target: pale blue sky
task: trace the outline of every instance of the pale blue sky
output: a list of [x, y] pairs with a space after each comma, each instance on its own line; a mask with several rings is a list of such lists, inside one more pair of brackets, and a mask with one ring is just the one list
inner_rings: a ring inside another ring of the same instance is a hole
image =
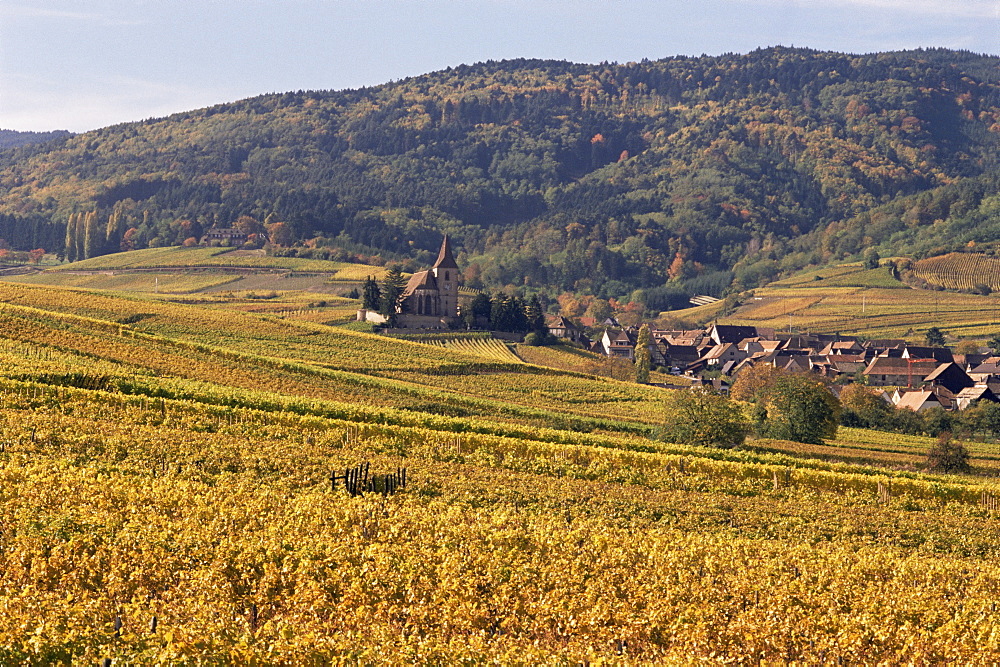
[[0, 128], [27, 130], [67, 129], [81, 131], [273, 92], [302, 89], [344, 89], [377, 84], [464, 63], [518, 57], [550, 58], [592, 63], [746, 51], [779, 44], [858, 53], [921, 47], [950, 47], [1000, 55], [1000, 0], [284, 0], [0, 0]]

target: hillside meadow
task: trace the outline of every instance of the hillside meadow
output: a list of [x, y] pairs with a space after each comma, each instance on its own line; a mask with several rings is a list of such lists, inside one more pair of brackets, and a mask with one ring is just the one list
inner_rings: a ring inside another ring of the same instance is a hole
[[[308, 310], [289, 293], [262, 311], [253, 299], [140, 295], [0, 283], [0, 493], [5, 511], [0, 514], [0, 660], [6, 664], [117, 663], [523, 663], [806, 662], [986, 664], [1000, 659], [995, 627], [1000, 536], [993, 510], [1000, 488], [992, 477], [926, 475], [892, 457], [918, 454], [930, 440], [843, 428], [826, 452], [781, 441], [754, 441], [739, 451], [687, 447], [649, 438], [662, 413], [663, 391], [584, 373], [579, 352], [557, 348], [535, 351], [472, 340], [452, 345], [395, 340], [298, 317]], [[406, 486], [393, 494], [351, 495], [329, 478], [364, 462], [378, 475], [406, 468]], [[973, 445], [976, 467], [995, 461], [997, 444]]]

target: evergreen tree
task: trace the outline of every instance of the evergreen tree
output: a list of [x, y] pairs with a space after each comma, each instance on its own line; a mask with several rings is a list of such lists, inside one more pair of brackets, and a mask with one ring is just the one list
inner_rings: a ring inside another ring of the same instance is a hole
[[987, 342], [987, 346], [992, 350], [994, 354], [1000, 354], [1000, 333], [995, 333], [989, 338]]
[[634, 356], [635, 372], [636, 383], [645, 384], [649, 383], [651, 361], [650, 354], [651, 335], [649, 325], [644, 323], [640, 328], [638, 333]]
[[545, 316], [537, 295], [532, 295], [525, 307], [525, 312], [528, 326], [528, 330], [542, 336], [546, 335]]
[[492, 308], [492, 300], [488, 293], [484, 292], [479, 292], [473, 299], [464, 315], [466, 327], [471, 329], [480, 326], [480, 319], [490, 320]]
[[406, 281], [399, 267], [394, 265], [390, 267], [382, 283], [379, 313], [386, 317], [389, 327], [395, 327], [398, 322], [397, 317], [399, 313], [404, 296]]
[[363, 287], [362, 308], [373, 311], [379, 311], [381, 304], [381, 291], [378, 284], [373, 276], [368, 276]]
[[875, 248], [867, 248], [863, 254], [862, 261], [863, 268], [868, 269], [875, 269], [879, 267], [880, 263], [880, 258], [879, 254]]
[[504, 294], [499, 294], [491, 300], [490, 321], [490, 328], [496, 331], [510, 331], [510, 297]]
[[939, 328], [935, 326], [928, 329], [925, 334], [925, 338], [928, 345], [935, 347], [943, 347], [945, 344], [944, 332]]
[[526, 306], [520, 299], [515, 296], [511, 297], [509, 314], [510, 322], [510, 327], [509, 331], [525, 333], [529, 331], [529, 321], [526, 312]]

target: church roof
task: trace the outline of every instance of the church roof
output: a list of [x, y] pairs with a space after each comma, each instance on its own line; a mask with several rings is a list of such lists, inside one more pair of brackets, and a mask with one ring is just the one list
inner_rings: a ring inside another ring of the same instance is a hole
[[458, 269], [458, 266], [453, 256], [449, 237], [445, 234], [437, 259], [432, 268]]
[[404, 290], [404, 296], [409, 296], [419, 289], [438, 290], [436, 279], [431, 271], [427, 270], [415, 273], [411, 276]]

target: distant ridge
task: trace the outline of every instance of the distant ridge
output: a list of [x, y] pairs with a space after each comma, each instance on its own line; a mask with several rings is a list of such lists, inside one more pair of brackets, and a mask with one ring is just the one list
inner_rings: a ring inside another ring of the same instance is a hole
[[57, 130], [46, 132], [20, 131], [5, 129], [0, 129], [0, 149], [16, 147], [31, 144], [43, 143], [58, 138], [72, 136], [72, 133], [66, 130]]

